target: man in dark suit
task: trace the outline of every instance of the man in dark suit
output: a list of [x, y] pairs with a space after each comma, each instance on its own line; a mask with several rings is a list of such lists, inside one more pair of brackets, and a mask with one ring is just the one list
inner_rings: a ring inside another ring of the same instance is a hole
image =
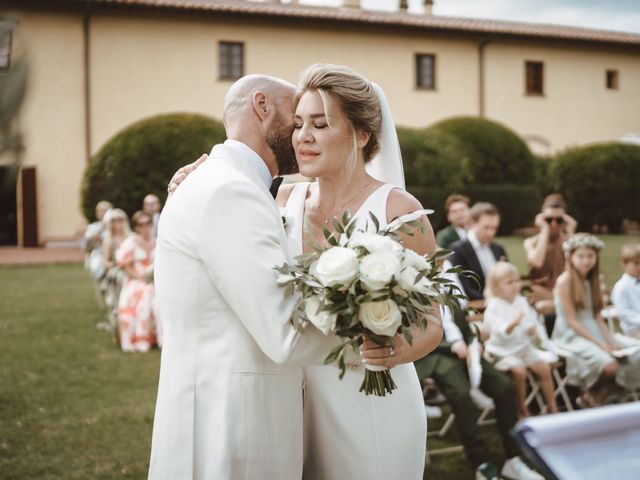
[[[415, 363], [419, 378], [431, 377], [447, 400], [455, 417], [456, 425], [466, 456], [476, 471], [476, 480], [497, 480], [500, 476], [497, 467], [491, 463], [489, 449], [479, 432], [477, 421], [479, 413], [471, 396], [466, 361], [468, 353], [467, 346], [475, 336], [463, 312], [457, 312], [452, 316], [446, 310], [442, 320], [446, 337], [433, 352]], [[480, 286], [472, 279], [460, 274], [459, 282], [470, 300], [482, 300], [486, 277], [492, 265], [499, 260], [506, 260], [506, 253], [502, 246], [494, 242], [500, 219], [497, 208], [489, 203], [477, 203], [469, 210], [470, 226], [466, 239], [454, 243], [449, 247], [454, 253], [448, 260], [453, 265], [458, 265], [477, 274]], [[542, 476], [530, 469], [519, 457], [520, 451], [510, 432], [518, 418], [515, 392], [510, 376], [497, 370], [487, 360], [481, 359], [482, 373], [479, 389], [493, 399], [498, 428], [507, 460], [502, 469], [501, 476], [519, 480], [543, 480]]]
[[436, 238], [437, 244], [443, 248], [447, 248], [456, 241], [466, 239], [466, 232], [470, 201], [469, 198], [459, 194], [450, 194], [445, 201], [445, 210], [447, 214], [447, 220], [451, 224], [436, 233]]
[[[455, 321], [446, 310], [443, 315], [443, 326], [445, 333], [445, 338], [435, 350], [425, 357], [415, 362], [417, 372], [420, 379], [431, 377], [447, 400], [455, 417], [455, 424], [467, 458], [475, 470], [477, 480], [497, 480], [501, 477], [496, 466], [491, 461], [492, 456], [488, 445], [480, 431], [477, 421], [480, 413], [470, 394], [470, 383], [467, 372], [466, 358], [468, 354], [467, 345], [475, 336], [465, 318], [456, 316]], [[481, 358], [482, 374], [479, 389], [494, 401], [497, 427], [500, 434], [506, 460], [501, 472], [502, 476], [518, 480], [545, 480], [542, 476], [530, 469], [520, 458], [520, 449], [510, 433], [518, 420], [515, 389], [509, 375], [496, 370], [489, 362]]]
[[472, 278], [464, 276], [459, 277], [460, 282], [466, 294], [470, 300], [484, 300], [484, 291], [486, 278], [492, 266], [499, 260], [507, 261], [507, 255], [503, 247], [494, 241], [500, 222], [499, 212], [495, 206], [489, 203], [478, 202], [469, 210], [470, 226], [466, 240], [461, 240], [454, 243], [449, 247], [454, 253], [449, 259], [451, 264], [473, 272], [477, 275], [478, 282]]

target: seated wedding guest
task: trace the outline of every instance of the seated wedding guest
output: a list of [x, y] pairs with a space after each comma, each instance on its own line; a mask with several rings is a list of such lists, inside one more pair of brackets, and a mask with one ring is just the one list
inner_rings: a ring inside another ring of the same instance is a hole
[[105, 274], [101, 284], [101, 289], [104, 293], [105, 301], [107, 307], [109, 319], [109, 323], [106, 324], [100, 323], [99, 326], [115, 334], [117, 333], [117, 310], [120, 292], [120, 288], [123, 281], [124, 272], [117, 266], [115, 255], [119, 247], [130, 234], [130, 229], [127, 215], [122, 209], [113, 209], [108, 211], [104, 218], [106, 227], [102, 249], [102, 258]]
[[123, 242], [131, 233], [127, 214], [121, 209], [117, 208], [109, 211], [105, 217], [105, 230], [104, 239], [102, 245], [102, 252], [103, 266], [107, 274], [112, 268], [117, 266], [115, 259], [115, 253]]
[[565, 272], [558, 277], [554, 291], [557, 318], [552, 337], [557, 346], [571, 353], [567, 360], [567, 373], [570, 383], [579, 385], [583, 392], [580, 399], [583, 405], [592, 406], [601, 404], [609, 393], [614, 390], [616, 383], [621, 386], [631, 388], [640, 388], [640, 355], [637, 351], [625, 356], [625, 361], [620, 364], [614, 355], [620, 356], [619, 349], [633, 345], [633, 340], [620, 336], [614, 337], [601, 315], [603, 300], [601, 291], [598, 254], [605, 244], [593, 235], [579, 233], [574, 235], [564, 243], [563, 247], [566, 257]]
[[532, 283], [529, 301], [545, 314], [545, 321], [548, 334], [552, 332], [555, 319], [553, 311], [553, 288], [558, 277], [564, 270], [565, 260], [562, 248], [562, 243], [574, 234], [577, 224], [576, 220], [567, 214], [565, 210], [565, 203], [562, 196], [556, 193], [548, 196], [544, 199], [540, 213], [535, 216], [535, 226], [539, 228], [539, 233], [525, 240], [524, 244], [530, 276]]
[[153, 260], [155, 245], [155, 239], [151, 236], [152, 224], [152, 217], [143, 211], [137, 211], [132, 218], [132, 224], [135, 233], [131, 235], [124, 241], [116, 252], [116, 262], [126, 275], [120, 295], [118, 310], [118, 323], [121, 347], [124, 352], [146, 352], [153, 346], [159, 343], [160, 332], [159, 325], [157, 321], [155, 295], [153, 280]]
[[88, 225], [82, 240], [82, 249], [85, 254], [85, 267], [90, 273], [94, 279], [99, 280], [104, 276], [104, 268], [102, 262], [102, 245], [105, 229], [103, 222], [104, 217], [108, 210], [113, 208], [110, 202], [104, 200], [97, 203], [95, 209], [96, 221]]
[[162, 207], [160, 200], [157, 195], [153, 194], [149, 194], [144, 197], [143, 204], [143, 211], [152, 217], [153, 223], [152, 234], [153, 238], [157, 238], [157, 234], [158, 224], [160, 216], [160, 212]]
[[496, 369], [510, 373], [516, 389], [519, 413], [522, 418], [530, 415], [525, 403], [527, 386], [527, 370], [531, 370], [538, 380], [545, 401], [550, 413], [558, 412], [555, 396], [550, 364], [558, 360], [554, 354], [540, 350], [535, 346], [533, 341], [538, 335], [537, 313], [520, 293], [522, 287], [519, 273], [514, 265], [506, 262], [498, 262], [490, 270], [485, 291], [487, 302], [483, 324], [489, 336], [485, 343], [486, 355], [493, 362]]
[[436, 237], [437, 244], [443, 248], [448, 249], [450, 245], [457, 241], [466, 239], [467, 235], [466, 231], [469, 214], [470, 199], [465, 196], [458, 194], [450, 194], [445, 201], [445, 210], [447, 214], [447, 219], [450, 225], [437, 232]]
[[453, 319], [449, 309], [443, 309], [442, 319], [445, 338], [435, 350], [425, 357], [415, 362], [416, 369], [420, 379], [431, 377], [441, 392], [446, 398], [455, 417], [455, 424], [467, 458], [475, 470], [477, 480], [497, 480], [503, 477], [519, 480], [544, 480], [542, 476], [529, 468], [520, 457], [521, 452], [511, 432], [518, 419], [516, 400], [513, 384], [508, 375], [497, 370], [483, 358], [480, 361], [482, 370], [480, 382], [480, 390], [493, 399], [498, 430], [501, 438], [506, 460], [501, 472], [491, 461], [491, 454], [489, 446], [484, 439], [477, 421], [480, 413], [471, 395], [471, 387], [467, 367], [468, 346], [475, 337], [469, 324], [463, 319]]
[[612, 302], [616, 309], [622, 331], [627, 335], [640, 339], [640, 244], [629, 244], [623, 246], [621, 252], [621, 262], [624, 273], [612, 289], [611, 298]]
[[499, 212], [495, 206], [489, 203], [480, 202], [473, 205], [469, 211], [470, 225], [466, 239], [455, 242], [449, 248], [453, 251], [453, 255], [448, 259], [451, 264], [473, 272], [478, 276], [477, 280], [463, 275], [458, 277], [459, 282], [462, 286], [467, 296], [471, 301], [484, 299], [485, 280], [492, 266], [499, 260], [507, 260], [507, 255], [503, 247], [494, 241], [500, 222]]

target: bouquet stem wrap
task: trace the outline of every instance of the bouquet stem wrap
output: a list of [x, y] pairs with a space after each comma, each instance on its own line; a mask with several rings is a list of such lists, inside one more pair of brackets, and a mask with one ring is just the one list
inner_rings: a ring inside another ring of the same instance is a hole
[[364, 378], [359, 391], [367, 395], [373, 394], [384, 397], [387, 393], [391, 394], [397, 387], [391, 375], [390, 370], [385, 367], [366, 365], [365, 367]]

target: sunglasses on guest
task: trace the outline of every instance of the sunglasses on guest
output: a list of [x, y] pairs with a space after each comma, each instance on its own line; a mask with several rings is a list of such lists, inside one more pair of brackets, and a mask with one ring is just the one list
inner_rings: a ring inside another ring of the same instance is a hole
[[564, 219], [561, 217], [546, 217], [545, 220], [548, 224], [550, 224], [554, 222], [559, 225], [563, 224], [564, 223]]
[[140, 226], [139, 227], [151, 225], [153, 223], [150, 221], [141, 221], [136, 223], [136, 226]]

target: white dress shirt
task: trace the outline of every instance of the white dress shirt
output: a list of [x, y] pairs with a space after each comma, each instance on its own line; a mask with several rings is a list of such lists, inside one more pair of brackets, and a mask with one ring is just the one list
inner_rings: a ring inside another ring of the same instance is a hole
[[459, 237], [460, 240], [465, 240], [467, 237], [467, 232], [464, 228], [460, 227], [454, 226], [454, 228]]
[[611, 298], [620, 319], [620, 325], [624, 333], [640, 333], [640, 280], [625, 273], [624, 273], [612, 289]]
[[475, 252], [480, 264], [484, 274], [485, 278], [487, 278], [491, 268], [496, 262], [494, 255], [489, 245], [480, 243], [473, 231], [468, 231], [468, 239]]
[[460, 330], [453, 320], [451, 309], [448, 307], [441, 307], [441, 316], [444, 333], [445, 340], [450, 343], [454, 343], [458, 341], [464, 340], [463, 336]]

